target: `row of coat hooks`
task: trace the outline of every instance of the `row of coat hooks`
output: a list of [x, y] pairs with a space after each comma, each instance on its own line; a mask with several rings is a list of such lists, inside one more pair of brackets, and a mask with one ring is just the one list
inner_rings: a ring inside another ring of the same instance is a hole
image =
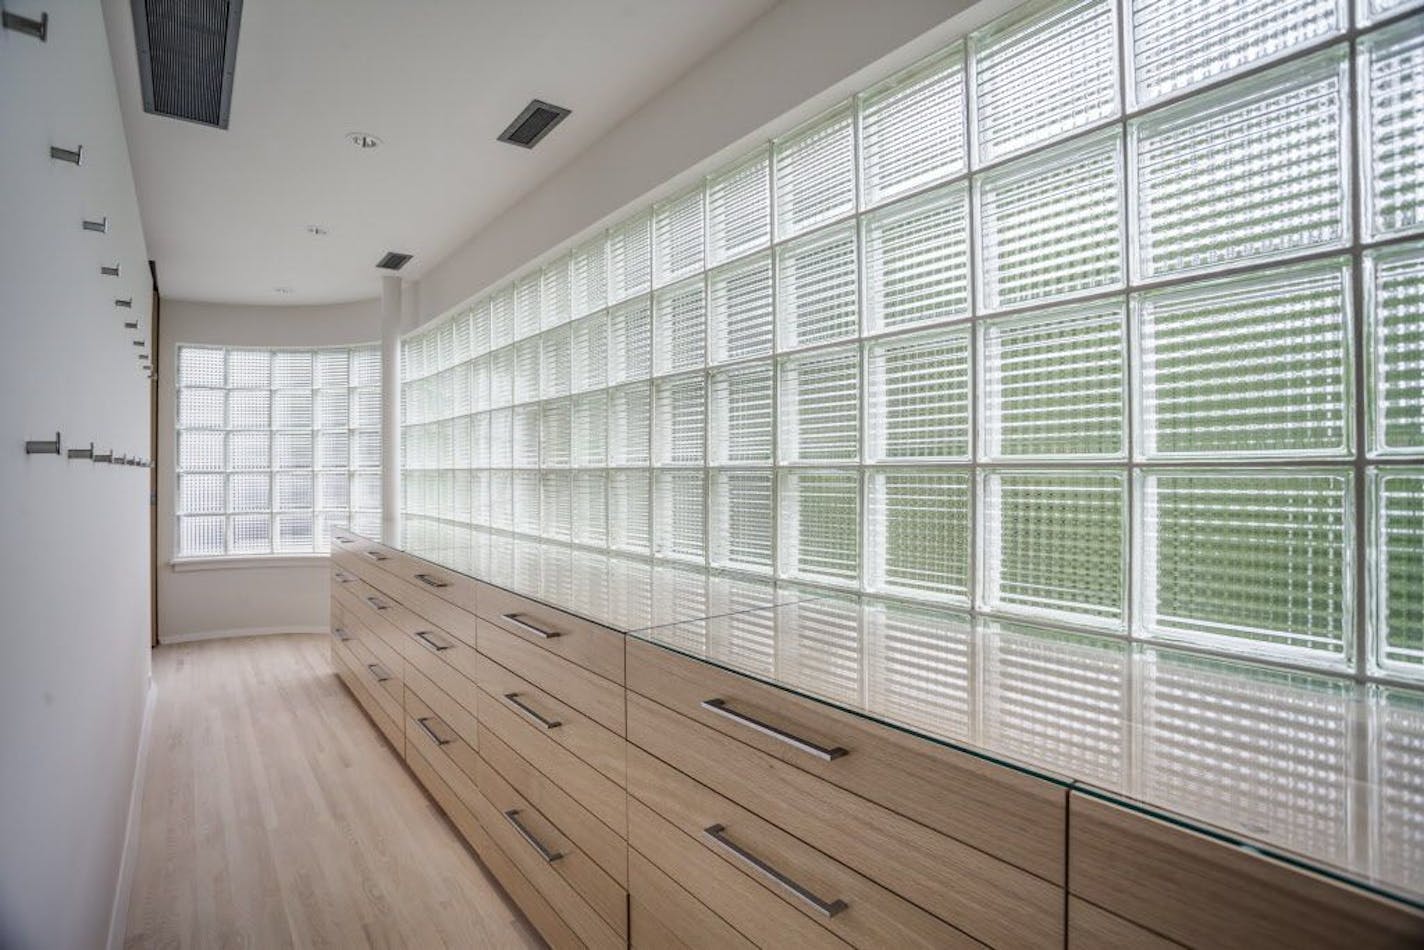
[[92, 441], [86, 448], [71, 448], [66, 451], [62, 449], [62, 435], [57, 431], [53, 440], [29, 440], [25, 442], [25, 451], [27, 455], [62, 455], [70, 459], [86, 459], [96, 463], [103, 463], [151, 468], [153, 464], [151, 460], [135, 456], [115, 455], [112, 451], [101, 453], [97, 451]]

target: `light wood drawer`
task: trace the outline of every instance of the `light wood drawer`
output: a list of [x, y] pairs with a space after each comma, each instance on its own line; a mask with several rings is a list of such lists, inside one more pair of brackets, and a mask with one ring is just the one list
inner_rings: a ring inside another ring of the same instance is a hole
[[[629, 750], [629, 794], [657, 812], [689, 838], [810, 919], [856, 947], [978, 947], [983, 945], [932, 915], [832, 859], [635, 747]], [[696, 897], [703, 896], [696, 880], [679, 877]]]
[[1068, 947], [1072, 950], [1172, 950], [1181, 946], [1079, 898], [1070, 896], [1068, 903]]
[[1061, 947], [1065, 935], [1064, 900], [1062, 888], [896, 813], [631, 692], [628, 696], [629, 741], [847, 866], [936, 915], [971, 936], [992, 946]]
[[550, 738], [546, 730], [511, 710], [502, 696], [494, 696], [480, 689], [478, 715], [483, 740], [493, 734], [580, 803], [596, 817], [621, 836], [627, 837], [626, 794], [623, 787]]
[[369, 674], [350, 647], [360, 645], [354, 643], [334, 645], [334, 655], [345, 668], [345, 673], [342, 678], [355, 698], [378, 728], [392, 745], [398, 755], [404, 755], [404, 736], [399, 712], [393, 717], [386, 702], [377, 697], [386, 697], [384, 691], [369, 688]]
[[472, 640], [466, 641], [402, 605], [393, 604], [381, 613], [381, 617], [397, 632], [397, 648], [404, 654], [409, 646], [417, 646], [423, 652], [437, 657], [444, 663], [457, 670], [470, 680], [476, 676], [478, 665]]
[[599, 676], [492, 623], [480, 620], [478, 646], [482, 653], [564, 703], [579, 710], [619, 736], [626, 734], [624, 689], [622, 685]]
[[367, 567], [367, 577], [362, 579], [371, 586], [411, 611], [443, 629], [472, 646], [476, 645], [475, 614], [452, 604], [436, 596], [427, 589], [406, 581], [400, 577], [384, 571], [372, 570]]
[[475, 613], [478, 582], [472, 578], [431, 563], [413, 555], [370, 541], [362, 545], [359, 555], [395, 577], [469, 613]]
[[[1063, 787], [894, 730], [631, 638], [627, 645], [627, 687], [701, 723], [1052, 882], [1063, 884], [1067, 794]], [[749, 717], [824, 749], [841, 749], [832, 760], [758, 731], [736, 716]], [[722, 713], [703, 707], [704, 701], [721, 704]]]
[[352, 578], [370, 583], [374, 579], [378, 579], [384, 573], [373, 563], [353, 552], [335, 550], [331, 554], [333, 588], [339, 584], [348, 584]]
[[1192, 947], [1245, 948], [1302, 946], [1362, 950], [1424, 945], [1424, 914], [1292, 866], [1118, 806], [1075, 792], [1070, 805], [1069, 858], [1070, 889], [1075, 895], [1158, 934]]
[[617, 632], [482, 582], [476, 595], [480, 616], [528, 641], [619, 684], [624, 683], [624, 652], [623, 635]]
[[398, 728], [403, 721], [403, 686], [398, 671], [382, 661], [361, 640], [352, 640], [345, 645], [354, 661], [353, 668], [365, 688], [370, 692], [371, 696]]
[[460, 800], [417, 748], [409, 755], [407, 760], [413, 772], [479, 856], [482, 863], [489, 869], [545, 940], [556, 950], [574, 950], [583, 946], [571, 929], [548, 902], [488, 834], [471, 809]]
[[429, 747], [427, 758], [442, 756], [453, 762], [472, 780], [476, 779], [478, 768], [476, 755], [478, 734], [476, 719], [420, 673], [407, 671], [405, 696], [406, 736], [407, 746], [416, 740]]
[[629, 850], [630, 900], [630, 945], [639, 950], [666, 950], [670, 948], [687, 948], [691, 950], [751, 950], [754, 945], [639, 853]]
[[417, 670], [474, 717], [478, 707], [475, 677], [480, 661], [474, 650], [453, 638], [445, 637], [440, 629], [428, 625], [421, 631], [425, 636], [407, 636], [402, 639], [399, 651], [405, 660], [407, 672]]

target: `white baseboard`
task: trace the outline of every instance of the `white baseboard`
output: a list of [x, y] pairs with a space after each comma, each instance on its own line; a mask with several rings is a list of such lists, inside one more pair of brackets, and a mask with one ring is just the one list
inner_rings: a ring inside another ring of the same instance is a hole
[[137, 853], [140, 840], [140, 825], [147, 764], [156, 700], [156, 684], [150, 675], [146, 696], [126, 825], [118, 879], [111, 913], [107, 945], [108, 950], [121, 950], [126, 936], [127, 914], [136, 866]]
[[166, 645], [223, 638], [300, 633], [329, 633], [329, 626], [292, 626], [247, 628], [190, 632], [179, 634], [172, 634], [160, 637], [160, 645]]

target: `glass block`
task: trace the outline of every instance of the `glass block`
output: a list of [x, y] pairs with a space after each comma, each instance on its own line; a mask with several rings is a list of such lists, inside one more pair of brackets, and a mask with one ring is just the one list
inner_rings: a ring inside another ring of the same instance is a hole
[[225, 467], [224, 454], [224, 433], [220, 431], [196, 430], [192, 431], [179, 431], [178, 436], [178, 467], [180, 471], [220, 471]]
[[967, 187], [961, 183], [921, 197], [883, 209], [862, 220], [862, 244], [865, 256], [866, 330], [870, 332], [969, 316], [968, 258], [969, 216]]
[[332, 472], [316, 475], [316, 503], [318, 508], [329, 511], [339, 509], [346, 509], [351, 506], [350, 487], [350, 476], [345, 472]]
[[178, 512], [185, 515], [198, 514], [220, 513], [224, 511], [224, 477], [219, 474], [183, 474], [178, 477]]
[[513, 286], [505, 286], [495, 291], [490, 300], [491, 312], [491, 346], [496, 349], [507, 346], [514, 341], [515, 315], [515, 301]]
[[314, 354], [310, 351], [278, 351], [273, 353], [272, 374], [272, 387], [279, 389], [310, 389], [314, 387]]
[[275, 509], [284, 511], [312, 509], [314, 507], [313, 476], [308, 472], [279, 472], [274, 476]]
[[[226, 385], [230, 388], [270, 388], [272, 355], [270, 351], [228, 350], [226, 360]], [[344, 361], [344, 351], [340, 351], [343, 357], [341, 368], [341, 380], [337, 385], [345, 385], [346, 367]]]
[[867, 366], [867, 417], [868, 457], [873, 461], [967, 459], [969, 452], [971, 355], [968, 327], [879, 341], [869, 346]]
[[534, 535], [539, 534], [542, 528], [540, 504], [541, 500], [541, 486], [540, 473], [536, 471], [516, 471], [511, 475], [513, 531]]
[[317, 467], [325, 469], [344, 468], [348, 467], [350, 459], [350, 440], [349, 433], [342, 431], [320, 433], [317, 438]]
[[978, 166], [1062, 137], [1120, 113], [1116, 44], [1116, 5], [1110, 0], [1052, 0], [1027, 5], [971, 35], [974, 140]]
[[[468, 362], [473, 356], [472, 340], [471, 311], [465, 310], [451, 317], [454, 333], [454, 346], [453, 363], [457, 365]], [[567, 309], [567, 293], [565, 289], [565, 312]], [[565, 259], [565, 267], [568, 265]]]
[[1364, 200], [1363, 224], [1366, 240], [1424, 230], [1424, 16], [1416, 16], [1362, 38], [1358, 43], [1361, 121], [1364, 179]]
[[327, 430], [344, 429], [348, 427], [350, 418], [348, 402], [348, 390], [344, 388], [325, 389], [318, 392], [316, 402], [316, 427]]
[[271, 468], [271, 436], [267, 430], [261, 431], [235, 432], [227, 434], [227, 466], [234, 470], [258, 470]]
[[608, 277], [607, 238], [605, 234], [599, 234], [573, 250], [571, 257], [571, 314], [576, 318], [601, 309], [607, 304], [607, 281]]
[[700, 185], [690, 191], [656, 205], [653, 211], [654, 264], [654, 286], [662, 286], [702, 270], [704, 255], [704, 191]]
[[434, 326], [436, 345], [436, 361], [434, 369], [439, 372], [447, 369], [454, 363], [454, 333], [452, 319], [446, 318]]
[[1115, 129], [982, 174], [975, 181], [979, 225], [977, 230], [978, 302], [981, 310], [1000, 310], [1032, 303], [1061, 299], [1122, 286], [1125, 276], [1122, 247], [1123, 170], [1121, 140]]
[[720, 470], [712, 473], [710, 491], [711, 527], [709, 534], [710, 560], [714, 566], [770, 573], [773, 566], [773, 474], [769, 471]]
[[707, 255], [709, 264], [716, 264], [767, 246], [770, 240], [771, 207], [769, 154], [761, 149], [751, 158], [729, 169], [710, 176], [707, 181]]
[[859, 572], [859, 475], [854, 471], [797, 470], [780, 473], [779, 505], [781, 532], [779, 573], [783, 576], [843, 584], [856, 582]]
[[471, 418], [471, 465], [476, 468], [492, 467], [491, 426], [491, 413], [481, 413]]
[[378, 387], [382, 384], [381, 347], [373, 345], [353, 348], [350, 352], [349, 382], [353, 386], [373, 386]]
[[613, 309], [609, 313], [609, 350], [608, 375], [610, 384], [646, 379], [650, 376], [652, 365], [652, 337], [651, 306], [645, 298]]
[[1369, 448], [1371, 455], [1424, 454], [1424, 241], [1365, 253], [1366, 362], [1368, 401]]
[[982, 609], [1060, 619], [1089, 626], [1120, 627], [1124, 613], [1127, 528], [1125, 478], [1121, 472], [1077, 470], [1006, 471], [992, 470], [980, 474], [980, 502], [983, 511], [984, 535], [980, 557]]
[[611, 390], [609, 398], [609, 462], [613, 465], [647, 465], [650, 461], [651, 403], [651, 392], [648, 384], [635, 384]]
[[352, 356], [352, 352], [344, 348], [330, 348], [315, 351], [316, 371], [315, 381], [317, 386], [324, 389], [340, 389], [349, 386]]
[[512, 506], [513, 502], [513, 473], [506, 471], [495, 471], [490, 473], [490, 522], [493, 527], [503, 530], [510, 530], [513, 526]]
[[660, 380], [655, 384], [654, 401], [656, 416], [655, 435], [656, 465], [701, 465], [704, 459], [704, 447], [707, 397], [705, 376], [694, 374]]
[[583, 318], [573, 324], [571, 343], [571, 392], [580, 393], [603, 387], [607, 380], [609, 352], [608, 327], [607, 315], [601, 312]]
[[856, 461], [859, 456], [859, 368], [858, 349], [840, 348], [782, 360], [780, 364], [780, 389], [778, 409], [781, 425], [779, 450], [782, 461]]
[[178, 540], [179, 556], [187, 557], [217, 556], [225, 553], [224, 520], [223, 516], [210, 516], [186, 517], [180, 516], [178, 520]]
[[183, 387], [222, 387], [225, 383], [225, 358], [223, 349], [191, 346], [180, 346], [178, 353], [178, 386]]
[[[451, 381], [451, 398], [445, 409], [445, 415], [456, 416], [468, 415], [472, 410], [472, 366], [468, 361], [452, 367], [449, 371]], [[563, 378], [567, 380], [567, 367]]]
[[275, 550], [279, 552], [302, 553], [314, 551], [315, 545], [314, 520], [310, 514], [281, 514], [274, 517], [275, 524], [276, 542]]
[[703, 278], [699, 277], [656, 292], [653, 305], [654, 323], [654, 374], [658, 375], [703, 367], [706, 355], [706, 304]]
[[609, 546], [615, 549], [636, 553], [646, 553], [650, 550], [651, 536], [650, 476], [647, 471], [611, 471], [608, 475], [608, 524]]
[[876, 662], [867, 669], [866, 705], [877, 710], [878, 715], [950, 738], [970, 740], [975, 694], [973, 686], [974, 653], [977, 640], [968, 613], [886, 600], [865, 600], [863, 608], [868, 654], [876, 657]]
[[272, 437], [273, 451], [273, 469], [312, 469], [313, 455], [312, 434], [308, 432], [292, 431], [274, 433]]
[[611, 229], [608, 235], [608, 303], [616, 303], [649, 291], [651, 284], [651, 220], [649, 214], [643, 213]]
[[1343, 31], [1347, 25], [1347, 0], [1204, 0], [1188, 5], [1170, 0], [1132, 0], [1128, 5], [1128, 46], [1132, 77], [1128, 89], [1134, 106], [1145, 105], [1269, 61]]
[[487, 298], [476, 303], [471, 309], [469, 313], [471, 344], [471, 357], [476, 358], [481, 357], [491, 350], [491, 329], [490, 304]]
[[353, 434], [352, 441], [351, 466], [354, 468], [371, 469], [380, 467], [381, 444], [381, 433], [377, 431], [358, 431]]
[[355, 510], [375, 511], [379, 512], [381, 508], [380, 477], [379, 473], [356, 473], [351, 475], [350, 489], [351, 493], [351, 507]]
[[1339, 455], [1352, 453], [1350, 276], [1348, 262], [1337, 260], [1240, 279], [1202, 283], [1138, 295], [1133, 299], [1141, 379], [1137, 447], [1140, 457], [1214, 457], [1236, 455]]
[[230, 539], [230, 554], [265, 554], [271, 552], [271, 516], [263, 515], [239, 515], [228, 519]]
[[773, 455], [774, 415], [773, 398], [773, 371], [770, 362], [763, 362], [712, 373], [710, 388], [711, 420], [709, 447], [713, 464], [771, 463]]
[[571, 341], [569, 327], [560, 327], [546, 332], [540, 337], [542, 360], [540, 378], [542, 398], [565, 396], [570, 392], [571, 380]]
[[471, 363], [471, 393], [472, 411], [479, 412], [491, 408], [491, 387], [492, 383], [491, 358], [486, 355], [474, 359]]
[[571, 258], [566, 255], [545, 266], [542, 271], [540, 299], [541, 307], [541, 326], [546, 329], [567, 323], [571, 318]]
[[1356, 0], [1356, 12], [1357, 25], [1368, 25], [1421, 5], [1421, 0]]
[[572, 528], [572, 514], [570, 488], [567, 472], [545, 472], [541, 477], [541, 501], [542, 535], [553, 540], [570, 540]]
[[512, 412], [512, 457], [514, 467], [537, 468], [539, 464], [541, 447], [540, 434], [541, 407], [536, 404], [515, 407]]
[[309, 389], [296, 391], [278, 391], [273, 396], [273, 427], [278, 428], [310, 428], [314, 427], [313, 394]]
[[228, 427], [235, 429], [269, 429], [272, 422], [271, 409], [272, 395], [269, 391], [255, 390], [232, 390], [227, 393], [227, 411]]
[[1414, 677], [1424, 674], [1424, 467], [1373, 468], [1369, 473], [1370, 522], [1368, 531], [1369, 551], [1369, 617], [1373, 665], [1380, 671]]
[[513, 463], [513, 409], [503, 409], [490, 413], [491, 466], [495, 468], [510, 467]]
[[715, 363], [771, 354], [773, 334], [773, 269], [770, 255], [759, 255], [754, 258], [713, 271], [708, 278], [711, 361]]
[[970, 476], [967, 471], [923, 470], [875, 470], [868, 475], [867, 589], [880, 593], [899, 593], [918, 598], [967, 602], [969, 591], [969, 548], [973, 525], [970, 513]]
[[541, 359], [542, 355], [540, 341], [537, 337], [531, 337], [516, 343], [514, 349], [514, 376], [513, 397], [515, 404], [530, 402], [538, 399], [540, 394], [539, 383]]
[[980, 324], [983, 395], [981, 434], [984, 458], [1092, 456], [1116, 456], [1124, 453], [1126, 428], [1125, 389], [1126, 370], [1124, 308], [1120, 299], [1086, 306], [1057, 309], [1031, 316], [994, 320]]
[[777, 337], [783, 350], [855, 336], [858, 328], [857, 286], [858, 282], [856, 238], [853, 224], [846, 224], [780, 247], [777, 252]]
[[515, 369], [515, 352], [512, 346], [495, 351], [491, 356], [490, 369], [490, 408], [501, 408], [512, 404]]
[[853, 212], [855, 208], [854, 130], [851, 109], [842, 107], [776, 141], [774, 147], [776, 210], [776, 234], [779, 239], [802, 233]]
[[224, 392], [220, 390], [185, 388], [178, 391], [178, 424], [180, 428], [224, 428]]
[[576, 472], [571, 475], [572, 540], [577, 543], [601, 547], [607, 544], [608, 536], [606, 493], [606, 472]]
[[538, 334], [541, 324], [541, 274], [536, 271], [519, 279], [514, 286], [514, 337], [516, 341]]
[[543, 403], [540, 425], [541, 463], [544, 467], [568, 467], [570, 463], [571, 441], [571, 406], [568, 398]]
[[964, 48], [957, 43], [948, 50], [868, 90], [860, 96], [861, 192], [867, 208], [964, 172], [966, 165]]
[[654, 476], [656, 542], [654, 552], [659, 557], [701, 561], [705, 555], [704, 474], [700, 471], [658, 471]]
[[[1248, 261], [1265, 261], [1311, 250], [1343, 246], [1349, 241], [1348, 194], [1347, 49], [1342, 45], [1132, 121], [1128, 126], [1135, 171], [1134, 268], [1140, 279], [1195, 272]], [[1261, 194], [1261, 182], [1271, 182], [1267, 201]]]
[[1287, 470], [1188, 471], [1140, 471], [1140, 627], [1144, 635], [1206, 640], [1238, 652], [1290, 648], [1315, 661], [1340, 665], [1347, 662], [1352, 634], [1352, 474], [1347, 470]]
[[471, 524], [477, 527], [486, 527], [491, 523], [490, 503], [490, 476], [488, 472], [474, 470], [471, 474]]

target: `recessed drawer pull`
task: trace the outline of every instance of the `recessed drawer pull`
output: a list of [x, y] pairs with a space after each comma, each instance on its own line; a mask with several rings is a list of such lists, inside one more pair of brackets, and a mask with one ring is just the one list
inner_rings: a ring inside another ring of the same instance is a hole
[[388, 609], [390, 605], [381, 600], [379, 597], [372, 595], [368, 595], [364, 598], [375, 610], [384, 610]]
[[522, 615], [518, 613], [507, 613], [502, 615], [503, 619], [507, 620], [532, 633], [541, 638], [549, 639], [561, 636], [560, 631], [549, 630], [541, 628], [521, 619]]
[[526, 717], [546, 730], [550, 730], [561, 726], [561, 721], [548, 719], [522, 701], [519, 693], [507, 693], [502, 697], [518, 711]]
[[702, 701], [701, 707], [784, 743], [824, 761], [832, 761], [848, 754], [848, 750], [840, 747], [827, 748], [823, 747], [727, 707], [725, 701], [719, 698], [714, 698]]
[[448, 582], [442, 581], [426, 573], [418, 573], [414, 575], [416, 579], [429, 586], [435, 588], [444, 588], [450, 586]]
[[346, 642], [353, 638], [351, 637], [343, 627], [334, 627], [333, 633], [337, 640], [341, 642]]
[[762, 876], [800, 900], [810, 905], [821, 915], [830, 918], [847, 909], [847, 904], [841, 899], [826, 901], [774, 868], [761, 859], [729, 840], [725, 835], [725, 825], [715, 824], [704, 829], [703, 834], [707, 839], [732, 856], [751, 867]]
[[421, 717], [416, 719], [417, 725], [439, 746], [449, 744], [455, 740], [441, 737], [430, 727], [429, 723], [436, 720], [432, 717]]
[[535, 849], [546, 862], [553, 863], [564, 856], [561, 852], [551, 851], [528, 830], [519, 819], [520, 810], [512, 809], [503, 812], [505, 818], [524, 839], [528, 843]]
[[365, 555], [378, 562], [389, 559], [387, 556], [376, 551], [366, 551]]
[[421, 644], [434, 652], [439, 652], [453, 648], [453, 643], [445, 642], [432, 631], [417, 631], [414, 635], [421, 643]]
[[338, 571], [334, 573], [335, 579], [340, 583], [344, 584], [349, 583], [355, 578], [343, 572]]
[[378, 683], [385, 682], [392, 678], [392, 674], [379, 664], [367, 664], [367, 668]]

